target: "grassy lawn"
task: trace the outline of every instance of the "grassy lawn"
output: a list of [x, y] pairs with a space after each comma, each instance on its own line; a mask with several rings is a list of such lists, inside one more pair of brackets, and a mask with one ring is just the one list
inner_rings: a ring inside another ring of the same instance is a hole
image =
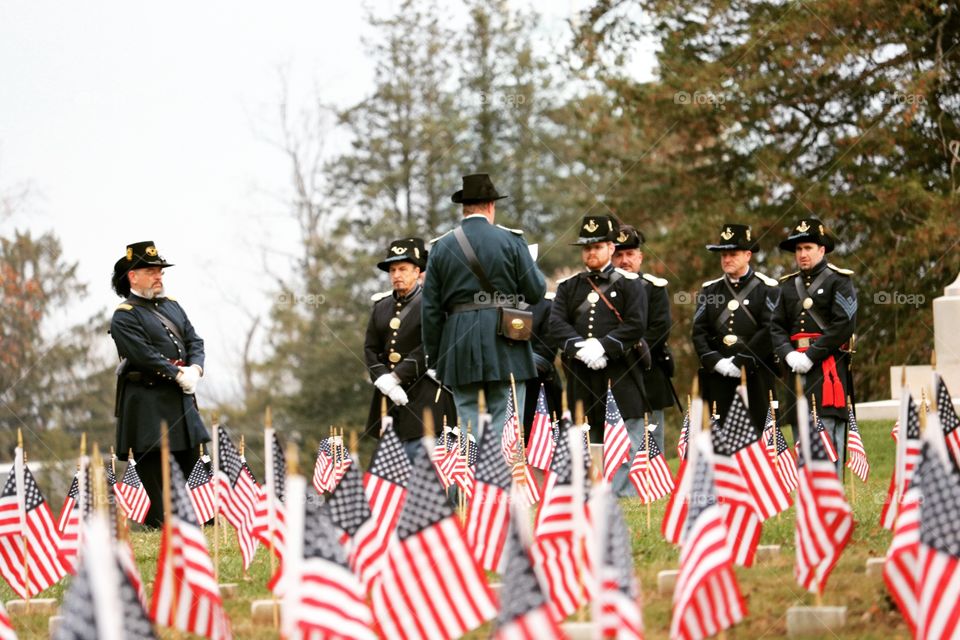
[[[889, 435], [891, 423], [873, 422], [859, 425], [871, 465], [870, 477], [865, 485], [856, 480], [854, 507], [856, 526], [852, 539], [829, 580], [822, 602], [827, 605], [844, 605], [848, 607], [847, 625], [840, 638], [884, 638], [909, 637], [908, 630], [887, 594], [882, 578], [868, 578], [864, 572], [867, 558], [883, 556], [890, 540], [890, 533], [878, 527], [879, 515], [893, 463], [893, 442]], [[786, 633], [786, 611], [790, 606], [814, 604], [814, 596], [800, 589], [793, 578], [794, 552], [794, 512], [793, 508], [765, 524], [761, 544], [781, 544], [781, 556], [768, 560], [759, 560], [751, 569], [739, 569], [737, 573], [749, 613], [745, 621], [726, 633], [729, 638], [783, 637]], [[663, 540], [659, 532], [665, 500], [651, 507], [651, 528], [647, 528], [647, 508], [627, 499], [622, 504], [633, 535], [634, 561], [643, 592], [644, 618], [647, 638], [666, 638], [671, 614], [671, 596], [656, 593], [656, 576], [658, 571], [677, 568], [678, 551]], [[270, 573], [269, 557], [261, 549], [246, 580], [243, 575], [232, 528], [221, 545], [219, 568], [222, 582], [239, 583], [239, 593], [225, 602], [237, 638], [276, 637], [269, 627], [254, 627], [250, 621], [250, 602], [269, 597], [265, 585]], [[134, 532], [132, 537], [136, 556], [149, 593], [155, 570], [160, 534], [149, 532]], [[15, 618], [14, 625], [20, 638], [48, 638], [47, 616], [23, 615]], [[61, 599], [65, 581], [42, 595]], [[5, 602], [14, 596], [4, 583], [0, 592]], [[172, 631], [164, 630], [163, 637], [174, 638]], [[850, 499], [850, 473], [845, 486]], [[675, 441], [673, 434], [668, 433], [668, 444]], [[208, 529], [212, 549], [213, 530]], [[478, 633], [475, 637], [486, 637], [487, 633]], [[58, 498], [52, 498], [59, 509]]]

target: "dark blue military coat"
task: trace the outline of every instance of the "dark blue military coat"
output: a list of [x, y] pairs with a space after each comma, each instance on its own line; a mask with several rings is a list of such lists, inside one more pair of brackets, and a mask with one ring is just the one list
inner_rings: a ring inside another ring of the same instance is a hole
[[[211, 440], [198, 412], [195, 396], [185, 394], [175, 380], [179, 370], [175, 360], [188, 365], [204, 366], [204, 343], [195, 331], [182, 307], [170, 297], [151, 300], [131, 296], [114, 311], [110, 331], [123, 365], [118, 374], [117, 404], [116, 408], [117, 424], [116, 448], [118, 457], [125, 460], [130, 448], [137, 454], [160, 449], [161, 421], [167, 422], [171, 451], [189, 450]], [[153, 312], [163, 314], [165, 320], [180, 333], [180, 339]]]
[[770, 332], [771, 317], [779, 295], [778, 282], [751, 269], [735, 283], [725, 276], [704, 283], [697, 295], [692, 334], [693, 343], [701, 366], [699, 373], [701, 391], [709, 408], [715, 404], [722, 421], [725, 417], [741, 379], [718, 374], [713, 368], [719, 360], [732, 356], [734, 366], [746, 368], [748, 401], [754, 429], [762, 430], [769, 405], [769, 394], [774, 387], [777, 371], [772, 355]]
[[[647, 306], [646, 293], [638, 275], [609, 266], [602, 272], [582, 272], [559, 283], [551, 315], [551, 335], [558, 343], [566, 375], [568, 403], [572, 409], [578, 400], [582, 401], [593, 439], [602, 438], [608, 382], [612, 382], [613, 393], [623, 418], [641, 418], [647, 409], [643, 400], [642, 368], [635, 346], [644, 334], [647, 320]], [[576, 343], [591, 337], [598, 339], [603, 346], [608, 363], [605, 369], [593, 370], [576, 358]], [[602, 289], [607, 286], [604, 294], [616, 310], [621, 319], [598, 297], [592, 303], [588, 297], [594, 291], [589, 280]]]
[[648, 302], [647, 325], [643, 339], [645, 349], [649, 351], [649, 368], [643, 371], [645, 393], [651, 410], [664, 409], [675, 403], [670, 381], [673, 371], [672, 357], [667, 347], [667, 343], [672, 325], [670, 303], [666, 280], [652, 275], [641, 273], [641, 282], [646, 292]]
[[[831, 265], [824, 259], [810, 270], [791, 273], [781, 278], [779, 303], [774, 311], [770, 330], [774, 350], [784, 364], [787, 354], [794, 350], [804, 351], [815, 365], [803, 378], [806, 397], [814, 396], [820, 416], [847, 420], [846, 397], [853, 395], [848, 383], [849, 356], [847, 346], [856, 328], [857, 298], [851, 276], [854, 272]], [[787, 368], [787, 394], [795, 396], [793, 376]], [[791, 410], [786, 417], [793, 422], [794, 417]], [[804, 335], [817, 336], [803, 339]]]
[[[422, 312], [423, 343], [428, 366], [436, 369], [440, 380], [447, 386], [460, 386], [478, 382], [507, 381], [512, 373], [517, 381], [535, 377], [536, 373], [531, 345], [526, 341], [512, 341], [497, 335], [498, 310], [492, 304], [478, 309], [457, 312], [457, 306], [498, 301], [488, 298], [468, 263], [453, 233], [447, 233], [435, 242], [429, 254], [423, 293]], [[499, 300], [535, 304], [543, 297], [546, 287], [544, 277], [533, 261], [520, 232], [491, 224], [483, 216], [467, 216], [461, 225]]]

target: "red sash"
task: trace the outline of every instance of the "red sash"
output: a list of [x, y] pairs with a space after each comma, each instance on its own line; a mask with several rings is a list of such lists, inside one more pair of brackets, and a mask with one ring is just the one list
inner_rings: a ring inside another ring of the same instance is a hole
[[[831, 355], [821, 362], [823, 376], [822, 397], [821, 402], [823, 407], [831, 407], [842, 408], [846, 406], [846, 396], [837, 369], [835, 357]], [[806, 339], [811, 342], [815, 339], [821, 337], [822, 333], [811, 333], [801, 332], [791, 336], [791, 341], [797, 343], [802, 339]], [[803, 353], [810, 347], [797, 345], [796, 350]]]

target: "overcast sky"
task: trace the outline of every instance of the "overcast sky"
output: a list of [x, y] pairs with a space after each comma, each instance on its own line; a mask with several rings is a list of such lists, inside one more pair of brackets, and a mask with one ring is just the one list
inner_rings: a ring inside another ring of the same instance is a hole
[[[275, 132], [275, 116], [281, 92], [280, 69], [288, 76], [294, 102], [304, 107], [315, 95], [342, 106], [362, 99], [372, 87], [372, 67], [359, 38], [368, 31], [360, 3], [305, 1], [271, 3], [224, 1], [145, 3], [114, 1], [73, 3], [44, 0], [19, 0], [0, 4], [0, 193], [28, 184], [32, 196], [15, 218], [0, 221], [0, 229], [7, 234], [15, 227], [57, 233], [69, 262], [79, 262], [79, 277], [90, 289], [61, 315], [72, 320], [97, 313], [107, 316], [119, 301], [108, 286], [111, 268], [129, 242], [153, 240], [164, 257], [177, 265], [166, 273], [167, 291], [181, 301], [207, 345], [207, 392], [222, 397], [236, 393], [242, 340], [252, 318], [269, 309], [271, 283], [262, 270], [264, 251], [272, 258], [271, 269], [288, 272], [296, 231], [276, 195], [284, 193], [288, 178], [287, 161], [264, 139]], [[547, 28], [556, 32], [584, 1], [535, 1], [546, 14]], [[377, 12], [392, 13], [398, 2], [370, 2]], [[451, 25], [462, 19], [458, 2], [452, 2]]]

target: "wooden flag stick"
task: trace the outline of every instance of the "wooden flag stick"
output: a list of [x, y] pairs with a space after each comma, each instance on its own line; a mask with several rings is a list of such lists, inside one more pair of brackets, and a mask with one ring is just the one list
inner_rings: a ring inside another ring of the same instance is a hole
[[382, 395], [381, 400], [380, 413], [381, 419], [386, 416], [388, 412], [387, 403], [387, 397]]
[[648, 416], [645, 411], [643, 418], [643, 423], [644, 437], [647, 460], [646, 470], [644, 477], [645, 490], [647, 493], [646, 505], [647, 525], [649, 531], [651, 528], [651, 506], [649, 498], [650, 494], [650, 486], [651, 458], [649, 444], [650, 443], [648, 427]]
[[30, 566], [29, 543], [27, 533], [25, 502], [25, 478], [26, 454], [23, 441], [22, 430], [18, 427], [17, 434], [17, 446], [20, 451], [20, 467], [19, 472], [15, 467], [14, 471], [16, 476], [18, 509], [20, 517], [24, 567], [23, 578], [24, 599], [26, 603], [26, 613], [29, 613], [30, 603]]
[[211, 460], [213, 472], [213, 485], [215, 510], [213, 528], [214, 556], [214, 576], [216, 581], [219, 582], [219, 571], [220, 541], [218, 533], [220, 532], [220, 497], [218, 476], [219, 466], [219, 453], [218, 444], [219, 422], [219, 414], [215, 411], [212, 416], [211, 429], [213, 432], [211, 443], [212, 453]]
[[180, 638], [179, 631], [176, 626], [176, 621], [178, 617], [178, 589], [174, 582], [172, 552], [172, 509], [170, 456], [168, 428], [166, 421], [161, 420], [161, 467], [163, 512], [164, 516], [163, 527], [163, 540], [165, 557], [167, 561], [164, 567], [165, 574], [164, 579], [165, 583], [171, 587], [171, 610], [173, 614], [175, 637]]

